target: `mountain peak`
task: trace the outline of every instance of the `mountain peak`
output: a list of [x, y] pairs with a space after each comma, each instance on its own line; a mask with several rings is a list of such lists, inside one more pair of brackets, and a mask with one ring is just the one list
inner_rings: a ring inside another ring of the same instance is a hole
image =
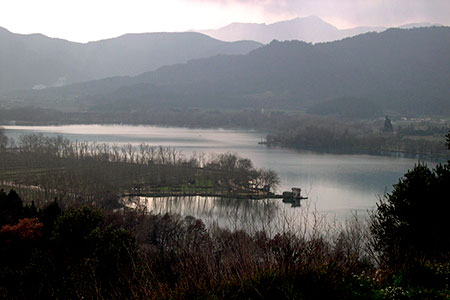
[[[274, 40], [300, 40], [313, 43], [326, 42], [338, 40], [345, 38], [350, 37], [369, 32], [380, 32], [386, 30], [388, 27], [375, 26], [362, 26], [344, 29], [339, 29], [316, 15], [309, 15], [311, 16], [299, 17], [268, 24], [262, 23], [240, 23], [236, 22], [215, 30], [203, 30], [197, 31], [208, 35], [214, 38], [225, 41], [252, 40], [267, 44]], [[414, 23], [401, 26], [398, 28], [409, 28], [422, 27], [441, 26], [440, 24], [424, 23]]]
[[301, 17], [297, 17], [291, 20], [296, 20], [313, 21], [320, 21], [326, 23], [323, 19], [318, 16], [314, 15], [309, 15], [311, 16]]
[[233, 23], [215, 30], [205, 30], [197, 31], [218, 39], [226, 41], [249, 40], [254, 40], [266, 44], [275, 39], [280, 40], [300, 40], [314, 43], [339, 39], [340, 37], [337, 33], [339, 29], [315, 15], [303, 17], [298, 17], [288, 20], [281, 21], [269, 24], [261, 23]]

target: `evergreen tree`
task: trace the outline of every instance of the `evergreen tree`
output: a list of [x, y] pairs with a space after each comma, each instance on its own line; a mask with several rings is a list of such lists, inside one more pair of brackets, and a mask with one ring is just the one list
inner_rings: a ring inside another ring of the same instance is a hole
[[388, 116], [386, 116], [385, 119], [384, 125], [383, 132], [393, 132], [393, 128], [392, 123]]
[[450, 164], [439, 165], [434, 169], [429, 169], [424, 163], [419, 163], [394, 185], [393, 193], [387, 194], [377, 206], [377, 211], [372, 217], [371, 231], [374, 237], [374, 247], [381, 255], [382, 260], [387, 266], [394, 267], [404, 266], [413, 261], [441, 260], [450, 254], [450, 221], [448, 217], [450, 193]]

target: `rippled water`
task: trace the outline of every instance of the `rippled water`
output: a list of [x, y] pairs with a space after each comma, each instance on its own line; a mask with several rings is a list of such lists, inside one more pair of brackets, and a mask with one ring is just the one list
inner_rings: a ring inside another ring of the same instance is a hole
[[[130, 143], [137, 145], [143, 142], [153, 145], [170, 146], [181, 150], [187, 156], [195, 152], [215, 153], [226, 152], [235, 152], [244, 157], [250, 158], [256, 166], [273, 169], [280, 175], [281, 183], [280, 191], [287, 190], [294, 186], [302, 188], [309, 199], [310, 205], [316, 207], [318, 211], [341, 217], [346, 216], [355, 211], [364, 212], [374, 207], [378, 197], [391, 190], [393, 185], [408, 169], [412, 168], [417, 161], [413, 159], [405, 158], [362, 155], [334, 155], [267, 147], [258, 143], [264, 135], [255, 131], [214, 129], [196, 129], [150, 126], [94, 125], [71, 125], [67, 126], [4, 126], [9, 137], [18, 138], [22, 133], [41, 132], [47, 135], [63, 135], [71, 140], [88, 141], [122, 144]], [[200, 198], [189, 199], [190, 207], [206, 207], [203, 213], [201, 209], [192, 210], [187, 208], [188, 199], [150, 199], [148, 203], [150, 209], [156, 212], [177, 212], [201, 217], [204, 213], [225, 220], [220, 214], [242, 209], [241, 203], [211, 198], [206, 199]], [[302, 207], [292, 208], [278, 200], [269, 200], [275, 211], [301, 211]], [[254, 201], [246, 204], [247, 210], [257, 215], [268, 207]]]

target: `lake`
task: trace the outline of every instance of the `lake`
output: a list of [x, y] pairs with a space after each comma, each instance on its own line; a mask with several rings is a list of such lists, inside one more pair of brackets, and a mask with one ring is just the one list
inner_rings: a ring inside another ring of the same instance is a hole
[[[305, 201], [310, 206], [316, 208], [319, 212], [340, 218], [344, 218], [355, 212], [364, 214], [368, 209], [374, 208], [379, 197], [392, 190], [392, 185], [409, 169], [413, 167], [418, 160], [407, 158], [361, 155], [336, 155], [269, 147], [257, 144], [266, 134], [247, 130], [199, 129], [147, 126], [108, 125], [68, 125], [64, 126], [4, 126], [7, 136], [17, 139], [23, 133], [40, 132], [50, 136], [62, 135], [72, 140], [97, 142], [101, 143], [130, 144], [138, 145], [143, 142], [152, 145], [170, 146], [181, 150], [187, 157], [194, 152], [217, 153], [234, 152], [243, 157], [251, 159], [256, 167], [273, 169], [279, 174], [281, 181], [280, 191], [288, 190], [292, 187], [300, 187], [309, 199]], [[189, 214], [201, 217], [203, 212], [215, 219], [229, 207], [242, 213], [240, 206], [229, 201], [211, 198], [192, 198], [190, 199], [147, 199], [149, 208], [156, 212], [177, 212], [184, 215]], [[305, 207], [304, 203], [299, 207], [293, 207], [278, 200], [271, 200], [267, 202], [240, 202], [247, 211], [268, 210], [282, 211], [289, 214], [301, 212]], [[198, 208], [205, 207], [204, 211]], [[180, 201], [186, 205], [181, 206]]]

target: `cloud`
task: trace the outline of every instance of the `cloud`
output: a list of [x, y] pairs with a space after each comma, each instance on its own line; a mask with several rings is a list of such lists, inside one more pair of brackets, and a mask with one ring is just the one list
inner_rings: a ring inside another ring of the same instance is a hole
[[423, 22], [423, 21], [440, 23], [446, 25], [450, 25], [450, 0], [185, 0], [192, 2], [225, 5], [244, 5], [256, 9], [261, 10], [268, 16], [301, 16], [316, 15], [323, 18], [336, 21], [342, 24], [355, 25], [398, 25], [411, 22]]

